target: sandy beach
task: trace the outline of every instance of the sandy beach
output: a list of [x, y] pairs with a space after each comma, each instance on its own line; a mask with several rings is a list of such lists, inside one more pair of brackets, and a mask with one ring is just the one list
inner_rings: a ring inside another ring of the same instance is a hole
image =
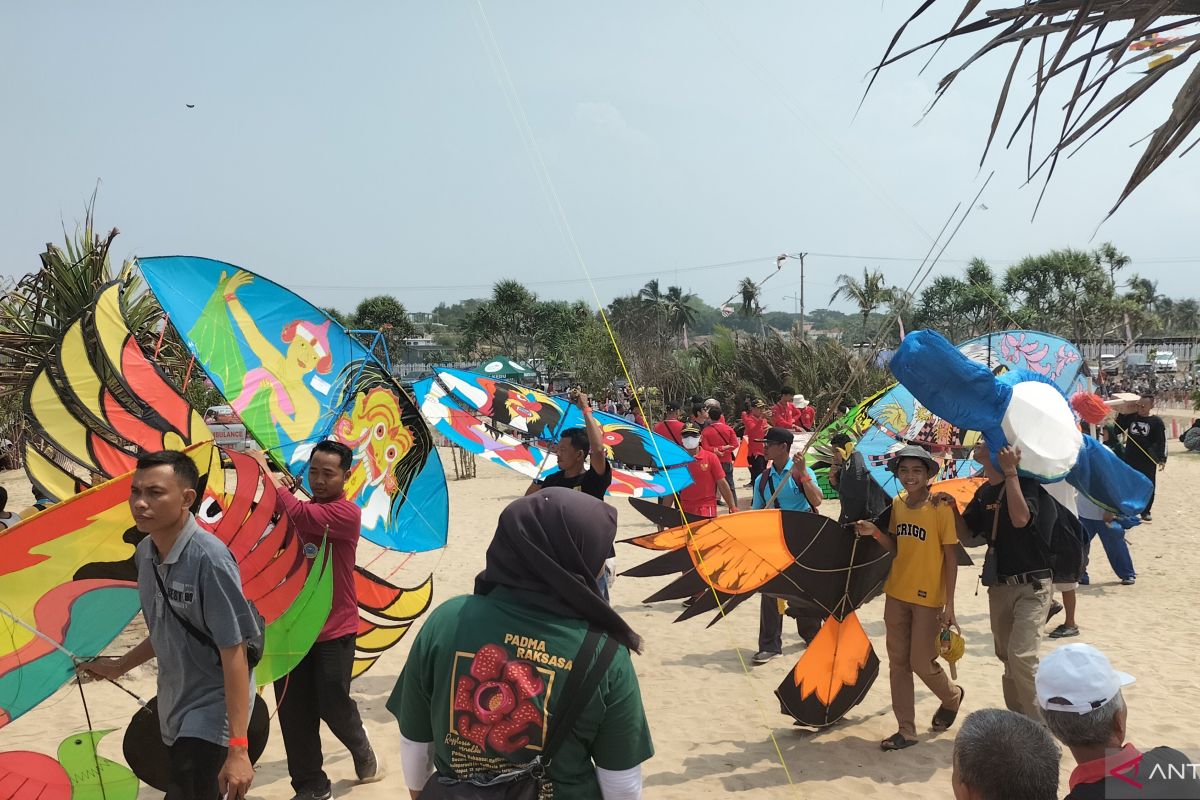
[[[773, 690], [803, 651], [793, 629], [785, 631], [785, 656], [760, 667], [749, 666], [756, 645], [757, 601], [751, 601], [709, 629], [706, 618], [672, 624], [682, 607], [676, 602], [647, 605], [640, 602], [667, 580], [619, 578], [613, 589], [613, 604], [646, 640], [646, 653], [634, 659], [658, 754], [645, 765], [645, 797], [671, 800], [732, 795], [748, 798], [948, 798], [953, 731], [933, 736], [927, 729], [937, 701], [917, 682], [919, 746], [901, 752], [881, 753], [877, 742], [895, 730], [887, 687], [882, 600], [875, 600], [858, 612], [882, 663], [880, 676], [865, 701], [836, 726], [817, 733], [797, 729], [780, 712]], [[1143, 748], [1164, 744], [1195, 752], [1200, 746], [1194, 722], [1200, 703], [1200, 684], [1195, 667], [1196, 580], [1200, 578], [1200, 556], [1188, 530], [1188, 498], [1200, 480], [1200, 459], [1172, 441], [1169, 468], [1161, 475], [1153, 522], [1133, 529], [1128, 536], [1139, 578], [1135, 587], [1120, 586], [1097, 543], [1092, 555], [1091, 586], [1080, 588], [1078, 639], [1106, 651], [1117, 668], [1135, 674], [1138, 683], [1127, 691], [1130, 740]], [[450, 482], [451, 523], [449, 548], [409, 560], [391, 579], [413, 585], [433, 571], [436, 602], [470, 591], [501, 508], [524, 492], [525, 479], [481, 461], [476, 479]], [[326, 732], [326, 763], [337, 797], [389, 800], [405, 795], [397, 757], [398, 728], [384, 706], [408, 651], [407, 638], [353, 685], [365, 722], [390, 775], [381, 783], [356, 788], [349, 754]], [[978, 567], [960, 569], [956, 607], [968, 645], [958, 676], [967, 693], [966, 710], [1001, 705], [1000, 666], [992, 651], [985, 589], [976, 592]], [[0, 733], [2, 750], [33, 750], [53, 755], [63, 737], [87, 727], [78, 689], [72, 684]], [[110, 685], [86, 685], [87, 703], [94, 729], [122, 728], [138, 707], [132, 699]], [[281, 740], [275, 731], [261, 762], [251, 796], [267, 800], [291, 798]], [[647, 532], [652, 527], [623, 500], [612, 500], [620, 515], [619, 539]], [[16, 509], [30, 502], [28, 485], [22, 472], [0, 475]], [[145, 699], [155, 694], [153, 666], [137, 669], [124, 682]], [[367, 559], [379, 556], [371, 569], [386, 575], [403, 561], [398, 554], [370, 552], [362, 545]], [[619, 569], [649, 559], [652, 554], [629, 545], [618, 545]], [[120, 761], [120, 732], [104, 741], [101, 754]], [[138, 638], [133, 628], [111, 650], [118, 653]], [[1062, 791], [1073, 764], [1068, 753], [1062, 761]], [[157, 791], [143, 787], [140, 798], [161, 797]], [[739, 487], [748, 480], [746, 470], [738, 470]], [[836, 506], [830, 502], [822, 510], [836, 517]], [[1043, 654], [1056, 643], [1046, 638]]]

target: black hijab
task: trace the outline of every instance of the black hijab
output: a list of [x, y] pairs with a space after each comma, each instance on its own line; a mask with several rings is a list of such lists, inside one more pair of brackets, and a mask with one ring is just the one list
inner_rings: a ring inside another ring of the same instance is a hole
[[597, 577], [612, 549], [616, 531], [616, 509], [583, 493], [563, 488], [546, 488], [534, 494], [514, 501], [501, 513], [495, 535], [487, 550], [485, 569], [476, 577], [475, 594], [486, 595], [497, 586], [504, 586], [519, 593], [522, 598], [553, 613], [586, 620], [635, 652], [641, 652], [642, 641], [601, 596]]

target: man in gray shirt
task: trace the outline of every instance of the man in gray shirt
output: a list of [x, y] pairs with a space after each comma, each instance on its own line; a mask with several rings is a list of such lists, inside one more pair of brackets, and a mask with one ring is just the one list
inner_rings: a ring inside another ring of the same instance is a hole
[[198, 472], [193, 460], [181, 452], [164, 451], [140, 457], [132, 484], [129, 504], [138, 530], [148, 535], [136, 546], [139, 596], [150, 637], [119, 658], [98, 659], [84, 666], [88, 671], [113, 680], [152, 658], [158, 658], [158, 707], [162, 737], [170, 752], [170, 779], [166, 800], [242, 800], [253, 779], [253, 770], [248, 753], [247, 727], [254, 687], [246, 653], [246, 642], [259, 634], [257, 617], [243, 595], [238, 567], [226, 544], [198, 526], [190, 510], [197, 498]]

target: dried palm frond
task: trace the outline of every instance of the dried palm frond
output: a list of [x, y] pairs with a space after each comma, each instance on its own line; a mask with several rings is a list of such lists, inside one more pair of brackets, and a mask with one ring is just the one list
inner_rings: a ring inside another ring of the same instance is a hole
[[[992, 30], [992, 38], [956, 69], [940, 79], [935, 105], [960, 73], [989, 52], [1010, 44], [1017, 48], [1001, 89], [983, 153], [986, 158], [1008, 103], [1014, 75], [1027, 48], [1033, 44], [1038, 50], [1032, 97], [1014, 127], [1009, 146], [1027, 123], [1029, 132], [1028, 179], [1044, 170], [1047, 185], [1062, 154], [1091, 140], [1163, 78], [1190, 61], [1200, 50], [1200, 33], [1178, 36], [1131, 53], [1131, 45], [1140, 40], [1172, 32], [1200, 22], [1200, 0], [1036, 0], [1007, 8], [986, 10], [981, 18], [970, 20], [981, 0], [968, 0], [948, 32], [922, 45], [895, 53], [907, 28], [937, 1], [924, 0], [895, 34], [873, 76], [872, 84], [880, 69], [921, 50], [964, 36]], [[1147, 146], [1109, 214], [1113, 213], [1140, 184], [1182, 146], [1200, 123], [1200, 68], [1193, 68], [1175, 97], [1170, 114], [1148, 138]], [[1057, 142], [1036, 165], [1033, 155], [1035, 133], [1043, 94], [1050, 81], [1077, 70], [1072, 94], [1065, 106]], [[1131, 85], [1107, 92], [1110, 78], [1139, 61], [1148, 67]], [[1194, 146], [1194, 142], [1179, 153], [1184, 155]], [[1171, 59], [1162, 57], [1179, 50]]]

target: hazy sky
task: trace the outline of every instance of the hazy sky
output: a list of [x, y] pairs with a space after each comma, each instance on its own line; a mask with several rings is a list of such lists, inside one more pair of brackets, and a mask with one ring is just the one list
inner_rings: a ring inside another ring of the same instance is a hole
[[[972, 255], [1002, 267], [1028, 253], [1113, 240], [1166, 294], [1189, 295], [1199, 263], [1200, 153], [1169, 163], [1095, 233], [1136, 161], [1141, 139], [1163, 118], [1179, 82], [1173, 78], [1059, 170], [1036, 221], [1029, 222], [1039, 186], [1024, 186], [1024, 144], [994, 151], [981, 173], [977, 163], [1011, 51], [978, 62], [923, 121], [936, 81], [970, 52], [963, 44], [947, 47], [923, 76], [921, 56], [886, 69], [855, 120], [865, 76], [914, 2], [816, 4], [795, 2], [497, 2], [482, 4], [504, 64], [490, 54], [484, 19], [474, 1], [392, 2], [5, 3], [0, 11], [0, 109], [0, 270], [14, 276], [34, 270], [45, 242], [61, 240], [60, 219], [73, 226], [99, 179], [99, 223], [120, 228], [115, 256], [189, 254], [228, 260], [284, 283], [318, 304], [350, 308], [368, 293], [393, 292], [413, 310], [484, 294], [496, 279], [516, 277], [547, 298], [592, 298], [588, 283], [553, 209], [556, 194], [604, 303], [656, 276], [719, 304], [745, 275], [758, 279], [771, 272], [775, 253], [807, 251], [807, 306], [826, 306], [837, 274], [881, 266], [890, 282], [905, 285], [958, 201], [968, 203], [992, 168], [997, 175], [934, 272], [958, 272]], [[800, 284], [797, 261], [764, 287], [767, 308], [791, 311]], [[945, 0], [909, 41], [941, 32], [962, 4]], [[524, 107], [537, 147], [523, 138], [505, 70]], [[533, 165], [541, 157], [551, 177], [547, 185]]]

